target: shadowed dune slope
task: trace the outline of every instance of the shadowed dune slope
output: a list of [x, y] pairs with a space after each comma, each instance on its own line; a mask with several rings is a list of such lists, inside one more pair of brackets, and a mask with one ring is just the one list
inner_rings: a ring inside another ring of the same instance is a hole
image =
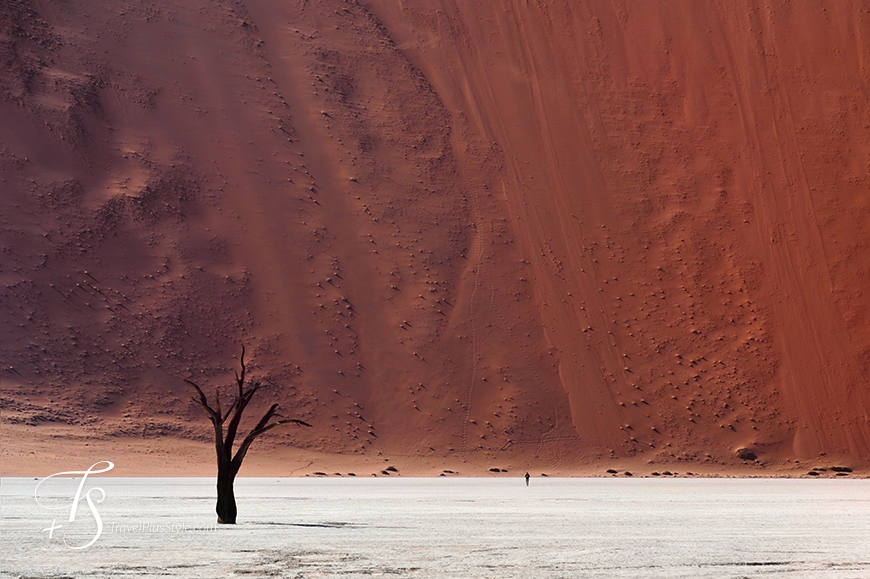
[[247, 345], [254, 371], [267, 382], [260, 404], [273, 400], [317, 427], [275, 434], [272, 443], [337, 454], [430, 456], [564, 466], [633, 457], [664, 464], [736, 465], [736, 449], [750, 448], [764, 465], [829, 456], [859, 466], [870, 451], [870, 341], [865, 294], [870, 272], [870, 92], [870, 11], [848, 2], [703, 2], [372, 0], [125, 2], [10, 0], [0, 10], [0, 242], [0, 309], [4, 422], [37, 438], [45, 423], [76, 425], [95, 437], [203, 438], [208, 430], [181, 379], [191, 377], [207, 389], [227, 383], [240, 342]]

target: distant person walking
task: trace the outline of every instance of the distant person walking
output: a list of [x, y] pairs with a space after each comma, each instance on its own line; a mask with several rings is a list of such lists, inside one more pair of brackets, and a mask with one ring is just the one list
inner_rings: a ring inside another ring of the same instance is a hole
[[529, 486], [530, 476], [530, 475], [527, 471], [525, 474], [525, 478], [526, 486]]

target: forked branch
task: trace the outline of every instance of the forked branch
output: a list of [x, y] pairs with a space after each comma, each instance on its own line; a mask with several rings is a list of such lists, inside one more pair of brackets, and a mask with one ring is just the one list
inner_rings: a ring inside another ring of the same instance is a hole
[[[233, 473], [237, 472], [250, 446], [256, 438], [275, 427], [285, 424], [293, 424], [310, 427], [310, 423], [297, 419], [286, 419], [277, 414], [278, 404], [273, 404], [246, 436], [234, 455], [233, 448], [244, 411], [254, 395], [262, 386], [261, 381], [251, 381], [246, 388], [245, 384], [248, 374], [244, 345], [240, 355], [240, 369], [235, 372], [235, 377], [238, 395], [234, 395], [232, 403], [222, 412], [219, 388], [215, 393], [214, 406], [212, 406], [200, 386], [191, 380], [183, 380], [195, 389], [197, 396], [192, 397], [193, 401], [205, 411], [215, 428], [216, 443], [219, 464], [231, 464]], [[223, 427], [227, 423], [226, 435]]]

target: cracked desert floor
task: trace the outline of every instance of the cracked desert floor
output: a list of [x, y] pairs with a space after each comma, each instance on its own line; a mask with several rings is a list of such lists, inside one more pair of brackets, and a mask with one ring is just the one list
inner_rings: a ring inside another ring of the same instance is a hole
[[121, 0], [4, 0], [0, 12], [0, 436], [4, 474], [39, 475], [112, 459], [119, 474], [211, 474], [214, 463], [210, 427], [183, 379], [194, 379], [209, 393], [230, 383], [242, 343], [247, 347], [253, 375], [265, 383], [247, 419], [254, 421], [273, 401], [314, 428], [275, 430], [257, 442], [241, 474], [295, 475], [354, 470], [368, 474], [396, 464], [400, 474], [514, 476], [525, 470], [567, 475], [631, 469], [640, 474], [667, 469], [715, 475], [804, 475], [811, 468], [847, 467], [866, 472], [870, 443], [870, 13], [861, 2], [820, 1], [348, 0]]

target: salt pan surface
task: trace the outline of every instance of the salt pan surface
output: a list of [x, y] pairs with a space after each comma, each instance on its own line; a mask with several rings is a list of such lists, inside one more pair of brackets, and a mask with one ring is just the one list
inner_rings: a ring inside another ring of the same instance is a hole
[[[521, 478], [475, 479], [340, 478], [318, 479], [238, 479], [239, 525], [214, 526], [214, 479], [92, 477], [84, 488], [100, 487], [106, 499], [94, 505], [104, 525], [101, 535], [90, 548], [75, 550], [93, 537], [98, 526], [84, 498], [79, 505], [75, 523], [69, 523], [69, 507], [51, 511], [34, 501], [35, 479], [3, 478], [0, 578], [121, 577], [369, 577], [373, 576], [519, 578], [720, 578], [724, 577], [863, 578], [870, 576], [870, 480], [618, 479], [533, 479], [527, 488]], [[71, 503], [80, 480], [65, 479], [40, 488], [42, 505]], [[49, 532], [52, 522], [63, 527]]]

